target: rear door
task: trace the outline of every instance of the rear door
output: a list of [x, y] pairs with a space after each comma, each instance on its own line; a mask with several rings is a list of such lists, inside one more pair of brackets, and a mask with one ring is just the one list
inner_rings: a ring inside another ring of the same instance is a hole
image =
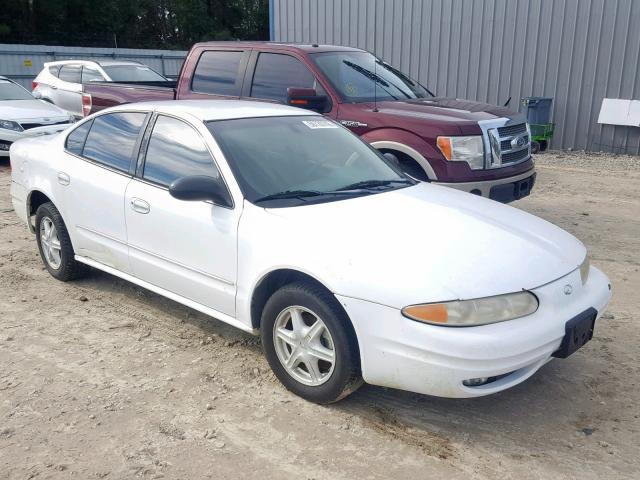
[[136, 178], [127, 186], [125, 206], [130, 259], [134, 275], [140, 279], [188, 299], [228, 315], [235, 316], [235, 289], [237, 261], [237, 228], [241, 211], [240, 205], [233, 208], [223, 207], [207, 201], [184, 201], [176, 199], [169, 194], [168, 187], [177, 178], [192, 175], [204, 175], [217, 177], [221, 175], [204, 138], [210, 136], [203, 123], [199, 129], [179, 118], [161, 114], [157, 116], [145, 137], [142, 155]]
[[125, 190], [132, 177], [142, 130], [148, 115], [144, 112], [119, 112], [101, 115], [76, 127], [67, 137], [65, 145], [65, 160], [63, 169], [57, 172], [57, 182], [62, 185], [66, 217], [74, 234], [74, 249], [77, 254], [126, 273], [130, 272], [126, 239], [125, 211], [124, 204]]
[[194, 68], [189, 88], [189, 98], [211, 98], [238, 99], [241, 93], [249, 52], [244, 50], [233, 50], [220, 49], [216, 50], [206, 50], [202, 51]]
[[79, 64], [65, 64], [60, 69], [58, 78], [59, 80], [57, 88], [54, 94], [54, 103], [64, 109], [76, 116], [82, 117], [82, 89], [81, 76], [82, 66]]

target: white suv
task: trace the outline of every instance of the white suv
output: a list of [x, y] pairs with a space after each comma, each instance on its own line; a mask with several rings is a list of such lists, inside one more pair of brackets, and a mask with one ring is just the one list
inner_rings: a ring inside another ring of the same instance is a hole
[[33, 81], [32, 90], [35, 97], [48, 101], [62, 108], [77, 117], [85, 116], [83, 109], [83, 91], [82, 84], [92, 82], [165, 82], [166, 78], [145, 65], [136, 62], [126, 61], [107, 61], [68, 60], [46, 63], [43, 69]]

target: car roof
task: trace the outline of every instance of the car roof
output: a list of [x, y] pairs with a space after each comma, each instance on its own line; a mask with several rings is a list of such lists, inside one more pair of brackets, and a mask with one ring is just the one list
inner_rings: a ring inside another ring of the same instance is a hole
[[72, 60], [67, 60], [48, 62], [44, 65], [49, 66], [72, 64], [96, 64], [102, 66], [125, 65], [136, 65], [138, 66], [143, 65], [139, 62], [134, 61], [116, 60], [103, 60], [99, 61], [95, 60], [91, 60], [77, 59], [78, 60], [70, 59]]
[[238, 46], [244, 48], [266, 48], [287, 51], [302, 51], [308, 53], [314, 53], [334, 51], [354, 51], [361, 52], [365, 50], [357, 48], [337, 45], [317, 44], [295, 43], [260, 41], [214, 41], [212, 42], [205, 42], [197, 43], [194, 47], [200, 46], [209, 47], [233, 47]]
[[162, 101], [133, 103], [111, 108], [109, 111], [124, 111], [141, 110], [178, 115], [189, 115], [203, 121], [209, 121], [233, 119], [263, 117], [294, 116], [321, 116], [318, 113], [311, 111], [275, 103], [258, 101], [242, 100], [176, 100], [172, 101]]

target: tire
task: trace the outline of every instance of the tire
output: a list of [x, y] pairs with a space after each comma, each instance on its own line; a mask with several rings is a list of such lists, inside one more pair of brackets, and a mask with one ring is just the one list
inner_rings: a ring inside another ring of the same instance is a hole
[[546, 140], [542, 140], [539, 142], [540, 146], [540, 152], [543, 152], [547, 150], [548, 146], [548, 142]]
[[[58, 280], [65, 281], [76, 279], [86, 272], [86, 267], [75, 260], [75, 255], [67, 229], [59, 212], [55, 206], [50, 201], [39, 206], [36, 212], [36, 236], [38, 247], [43, 263], [51, 275]], [[46, 238], [46, 231], [52, 232], [52, 237]]]
[[[321, 287], [308, 283], [292, 283], [285, 286], [275, 292], [268, 300], [263, 310], [261, 320], [261, 336], [265, 355], [275, 375], [288, 390], [309, 401], [321, 404], [333, 403], [345, 397], [359, 388], [363, 382], [361, 375], [358, 345], [356, 337], [346, 313], [332, 294]], [[286, 368], [285, 361], [294, 357], [294, 352], [298, 353], [300, 359], [294, 362], [292, 367]], [[294, 317], [297, 318], [298, 330], [294, 327]], [[280, 332], [289, 332], [289, 326], [292, 333], [283, 336]], [[332, 363], [323, 358], [331, 358], [332, 351]], [[322, 325], [316, 324], [319, 319]], [[300, 325], [301, 318], [304, 325]], [[319, 359], [315, 355], [324, 357]]]
[[531, 144], [531, 153], [533, 154], [537, 154], [540, 150], [540, 143], [536, 141], [532, 141]]

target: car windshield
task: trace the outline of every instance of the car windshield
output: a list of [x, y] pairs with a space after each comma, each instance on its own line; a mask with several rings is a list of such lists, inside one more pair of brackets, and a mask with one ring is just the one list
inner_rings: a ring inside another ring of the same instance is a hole
[[380, 100], [402, 100], [429, 97], [433, 96], [426, 88], [394, 68], [378, 59], [373, 55], [367, 52], [327, 52], [312, 54], [311, 57], [314, 62], [341, 96], [343, 101], [353, 103]]
[[33, 100], [34, 98], [29, 92], [20, 86], [12, 82], [0, 80], [0, 101], [19, 100]]
[[312, 115], [239, 119], [207, 122], [208, 127], [221, 147], [246, 198], [253, 203], [263, 206], [289, 206], [337, 200], [347, 197], [365, 195], [414, 184], [371, 147], [343, 127], [332, 121], [323, 117]]
[[151, 81], [166, 81], [166, 78], [156, 72], [148, 67], [143, 65], [108, 65], [101, 67], [114, 82], [133, 82], [140, 81], [138, 82]]

